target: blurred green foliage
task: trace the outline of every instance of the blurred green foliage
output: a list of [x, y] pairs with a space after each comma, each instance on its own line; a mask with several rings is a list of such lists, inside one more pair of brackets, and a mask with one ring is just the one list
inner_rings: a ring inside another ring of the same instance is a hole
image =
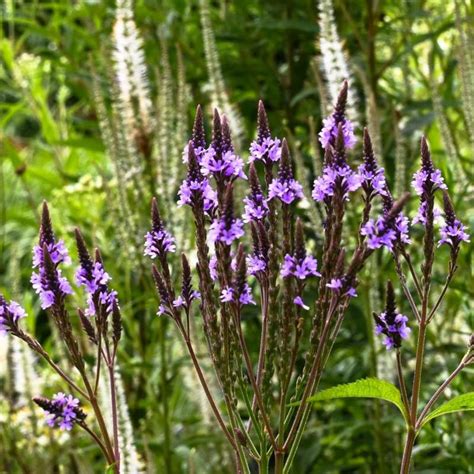
[[[52, 351], [57, 350], [49, 323], [30, 288], [31, 248], [37, 239], [39, 205], [44, 198], [49, 201], [56, 233], [73, 249], [73, 226], [80, 227], [91, 243], [102, 248], [105, 264], [121, 297], [125, 321], [125, 340], [119, 357], [138, 449], [148, 472], [221, 473], [231, 469], [229, 453], [206, 406], [173, 327], [155, 317], [156, 299], [146, 266], [127, 259], [117, 234], [117, 213], [111, 211], [109, 189], [116, 185], [100, 134], [92, 87], [92, 64], [108, 60], [115, 5], [110, 1], [83, 0], [78, 2], [4, 0], [1, 8], [0, 68], [0, 291], [23, 302], [30, 316], [25, 322]], [[401, 190], [408, 189], [409, 176], [417, 168], [419, 136], [427, 133], [436, 165], [441, 168], [452, 193], [458, 215], [473, 229], [473, 138], [469, 133], [468, 101], [461, 83], [460, 58], [461, 30], [455, 7], [461, 8], [461, 20], [472, 27], [472, 4], [421, 0], [352, 1], [335, 0], [336, 21], [353, 73], [361, 126], [375, 119], [380, 128], [381, 157], [393, 189], [398, 158], [403, 160], [408, 174], [400, 178]], [[313, 154], [310, 118], [319, 126], [323, 117], [315, 57], [326, 53], [318, 49], [318, 9], [314, 1], [217, 0], [209, 3], [220, 60], [230, 99], [244, 117], [244, 144], [252, 139], [256, 123], [256, 102], [264, 98], [272, 127], [278, 136], [288, 135], [295, 153], [301, 154], [303, 164], [310, 170]], [[351, 399], [328, 402], [316, 410], [295, 463], [294, 473], [397, 473], [404, 430], [392, 407]], [[189, 124], [195, 104], [209, 105], [207, 74], [197, 0], [140, 0], [134, 7], [136, 23], [143, 36], [153, 99], [161, 88], [158, 70], [165, 40], [173, 71], [177, 71], [177, 46], [182, 53], [190, 93]], [[321, 388], [357, 380], [366, 376], [393, 377], [393, 360], [374, 346], [369, 312], [380, 298], [387, 276], [393, 276], [392, 262], [387, 254], [378, 254], [372, 280], [370, 267], [344, 323]], [[8, 378], [0, 373], [0, 473], [37, 472], [41, 462], [41, 472], [101, 472], [99, 454], [77, 435], [64, 442], [68, 449], [58, 448], [56, 440], [46, 447], [21, 444], [25, 431], [8, 404]], [[424, 374], [424, 399], [457, 364], [473, 326], [472, 246], [461, 252], [458, 273], [427, 342], [427, 368]], [[437, 419], [424, 430], [414, 456], [418, 473], [473, 473], [474, 419], [470, 413]], [[452, 384], [451, 395], [472, 391], [473, 369], [469, 369]], [[434, 279], [442, 283], [449, 252], [439, 250]], [[145, 233], [148, 202], [135, 211], [140, 217], [141, 232]], [[40, 365], [37, 370], [46, 381], [48, 370]], [[413, 358], [412, 347], [408, 343], [405, 359]], [[352, 155], [354, 162], [360, 161], [360, 147]], [[407, 303], [400, 297], [401, 309], [408, 311]]]

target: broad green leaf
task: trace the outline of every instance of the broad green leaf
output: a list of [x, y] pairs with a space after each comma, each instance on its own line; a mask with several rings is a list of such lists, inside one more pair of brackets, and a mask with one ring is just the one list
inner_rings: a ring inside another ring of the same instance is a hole
[[443, 404], [429, 414], [423, 421], [422, 426], [430, 421], [435, 418], [447, 414], [454, 413], [462, 411], [474, 411], [474, 392], [471, 392], [457, 396]]
[[316, 402], [340, 398], [371, 398], [385, 400], [395, 405], [400, 411], [407, 422], [407, 415], [398, 388], [392, 384], [386, 381], [374, 378], [365, 378], [352, 383], [340, 385], [320, 392], [309, 398], [309, 401]]

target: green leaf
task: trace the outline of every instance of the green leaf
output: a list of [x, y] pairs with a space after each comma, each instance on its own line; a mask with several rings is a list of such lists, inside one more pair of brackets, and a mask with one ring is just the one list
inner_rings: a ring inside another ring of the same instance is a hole
[[352, 383], [340, 385], [320, 392], [307, 399], [312, 402], [317, 402], [340, 398], [373, 398], [387, 401], [395, 405], [401, 412], [407, 422], [408, 416], [405, 410], [398, 388], [392, 384], [386, 381], [374, 378], [365, 378]]
[[474, 392], [471, 392], [457, 396], [443, 404], [429, 414], [423, 421], [422, 426], [430, 421], [435, 418], [447, 414], [454, 413], [462, 411], [474, 411]]

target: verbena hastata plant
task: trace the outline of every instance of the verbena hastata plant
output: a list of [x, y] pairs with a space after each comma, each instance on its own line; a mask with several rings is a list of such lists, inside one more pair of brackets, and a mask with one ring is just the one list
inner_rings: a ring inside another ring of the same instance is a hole
[[[97, 355], [94, 370], [89, 370], [74, 330], [66, 304], [67, 297], [74, 293], [70, 283], [62, 274], [62, 266], [72, 261], [62, 240], [57, 240], [53, 231], [47, 205], [44, 202], [42, 214], [39, 242], [33, 249], [33, 272], [31, 280], [33, 287], [40, 298], [42, 309], [46, 310], [55, 324], [57, 337], [64, 343], [68, 357], [61, 365], [55, 361], [38, 340], [23, 330], [20, 321], [27, 316], [25, 310], [15, 301], [8, 302], [0, 294], [0, 333], [9, 334], [20, 339], [48, 363], [64, 382], [71, 394], [59, 392], [53, 398], [35, 397], [33, 401], [45, 411], [47, 424], [51, 427], [69, 431], [76, 425], [85, 430], [102, 451], [110, 468], [115, 472], [120, 473], [120, 460], [115, 369], [117, 350], [122, 330], [122, 320], [116, 292], [109, 287], [110, 276], [105, 271], [99, 251], [95, 251], [95, 259], [91, 258], [80, 232], [76, 229], [76, 239], [80, 264], [76, 274], [76, 284], [85, 288], [87, 295], [87, 308], [77, 310], [82, 329]], [[110, 391], [111, 420], [105, 419], [103, 410], [98, 404], [98, 390], [104, 371], [108, 372]], [[94, 414], [98, 430], [86, 422], [87, 416], [81, 406], [81, 402], [88, 403]], [[81, 382], [77, 383], [70, 369], [72, 365], [77, 371]]]
[[[356, 142], [351, 122], [344, 115], [348, 85], [344, 83], [333, 113], [326, 121], [319, 138], [326, 152], [323, 175], [315, 180], [312, 197], [324, 205], [326, 216], [324, 227], [321, 264], [308, 252], [303, 219], [296, 217], [296, 203], [304, 197], [302, 185], [294, 179], [287, 141], [272, 137], [263, 104], [258, 108], [258, 138], [251, 144], [248, 170], [244, 169], [243, 160], [235, 154], [227, 121], [214, 113], [211, 144], [206, 143], [201, 108], [197, 109], [192, 138], [184, 153], [189, 172], [179, 191], [179, 206], [189, 206], [193, 213], [196, 232], [198, 291], [192, 288], [192, 272], [187, 256], [182, 255], [182, 286], [180, 294], [175, 293], [172, 277], [178, 271], [169, 268], [167, 255], [176, 250], [175, 242], [161, 219], [156, 201], [152, 205], [152, 230], [146, 235], [145, 254], [157, 260], [153, 273], [160, 299], [158, 314], [170, 317], [183, 337], [196, 371], [217, 421], [235, 454], [237, 472], [250, 473], [249, 462], [253, 458], [262, 473], [268, 472], [270, 457], [274, 457], [275, 473], [289, 472], [310, 412], [309, 398], [317, 387], [351, 298], [356, 296], [357, 275], [371, 253], [385, 241], [395, 243], [406, 239], [406, 220], [400, 212], [406, 197], [394, 204], [391, 198], [377, 224], [378, 239], [361, 237], [350, 258], [343, 237], [344, 217], [350, 196], [357, 190], [361, 190], [364, 203], [361, 226], [367, 228], [372, 201], [379, 195], [388, 196], [383, 172], [371, 155], [356, 173], [347, 163], [347, 152]], [[215, 399], [196, 353], [191, 318], [201, 316], [203, 333], [223, 400], [223, 406]], [[257, 307], [261, 328], [258, 360], [251, 360], [244, 331], [245, 319], [253, 313], [252, 305]], [[234, 201], [234, 189], [237, 180], [248, 181], [250, 189], [242, 204]], [[304, 365], [299, 371], [296, 362], [299, 356], [304, 356]], [[303, 341], [309, 349], [301, 355]], [[291, 400], [302, 402], [295, 406], [288, 406]], [[243, 216], [238, 215], [239, 207], [243, 207]]]
[[[353, 383], [331, 388], [317, 394], [311, 400], [320, 401], [335, 398], [358, 397], [380, 398], [394, 403], [403, 414], [407, 429], [406, 441], [400, 471], [404, 474], [409, 472], [415, 440], [424, 425], [431, 420], [446, 413], [474, 409], [474, 392], [463, 394], [452, 399], [433, 411], [433, 407], [457, 375], [468, 365], [474, 363], [474, 335], [470, 338], [467, 351], [456, 368], [443, 382], [420, 411], [419, 406], [426, 334], [429, 325], [435, 317], [457, 269], [457, 261], [461, 243], [470, 241], [465, 227], [457, 218], [440, 170], [434, 167], [426, 139], [421, 138], [421, 169], [414, 174], [412, 185], [420, 200], [419, 210], [411, 223], [424, 226], [423, 244], [419, 247], [423, 252], [423, 262], [418, 273], [412, 261], [413, 254], [416, 250], [405, 232], [405, 238], [397, 239], [394, 234], [383, 230], [383, 216], [375, 221], [370, 218], [361, 229], [361, 234], [366, 236], [369, 247], [386, 247], [392, 254], [401, 287], [413, 314], [410, 318], [398, 312], [393, 284], [388, 280], [387, 285], [385, 310], [379, 314], [374, 313], [375, 331], [382, 338], [386, 349], [395, 353], [394, 362], [398, 377], [400, 390], [388, 382], [376, 379], [365, 379]], [[414, 325], [418, 325], [418, 333], [412, 391], [408, 392], [405, 379], [401, 348], [403, 341], [409, 338]], [[445, 282], [435, 295], [433, 291], [434, 283], [432, 272], [437, 252], [442, 252], [445, 246], [451, 251]], [[435, 223], [442, 213], [435, 207], [435, 194], [443, 192], [444, 222], [440, 229], [440, 239], [435, 238]], [[364, 151], [366, 163], [372, 160], [373, 152], [366, 142]], [[388, 193], [382, 193], [385, 207], [391, 206], [391, 199]], [[407, 267], [414, 289], [409, 287], [403, 264]]]
[[[434, 167], [426, 139], [421, 139], [421, 169], [414, 174], [412, 185], [416, 193], [420, 198], [420, 205], [413, 223], [421, 224], [424, 228], [423, 249], [423, 263], [419, 272], [414, 269], [404, 245], [395, 250], [394, 255], [398, 278], [413, 313], [412, 322], [418, 325], [418, 336], [416, 344], [416, 355], [411, 396], [409, 399], [404, 380], [400, 351], [402, 340], [408, 337], [409, 332], [406, 327], [407, 317], [397, 313], [393, 290], [389, 282], [387, 289], [387, 304], [385, 313], [375, 316], [377, 332], [385, 334], [385, 344], [387, 348], [396, 350], [396, 359], [403, 404], [406, 411], [408, 430], [401, 468], [402, 473], [409, 472], [412, 452], [416, 436], [427, 421], [446, 412], [442, 407], [433, 412], [432, 407], [443, 394], [447, 387], [463, 368], [474, 362], [474, 341], [472, 336], [467, 351], [456, 369], [439, 387], [419, 413], [418, 408], [420, 395], [426, 333], [428, 326], [436, 315], [457, 269], [457, 260], [461, 243], [470, 241], [465, 227], [457, 218], [440, 171]], [[436, 294], [432, 294], [433, 281], [432, 272], [437, 249], [441, 251], [444, 246], [451, 250], [445, 283]], [[435, 207], [435, 193], [439, 190], [443, 193], [444, 223], [440, 229], [440, 238], [437, 244], [434, 230], [435, 222], [440, 213]], [[448, 402], [448, 413], [456, 409], [466, 409], [465, 402], [474, 405], [474, 394], [470, 393]], [[400, 262], [401, 257], [407, 262], [414, 284], [414, 297], [408, 287]]]

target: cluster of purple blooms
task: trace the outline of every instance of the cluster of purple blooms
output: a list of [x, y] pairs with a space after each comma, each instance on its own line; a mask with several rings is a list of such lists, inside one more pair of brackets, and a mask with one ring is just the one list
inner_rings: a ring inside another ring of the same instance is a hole
[[375, 325], [375, 331], [377, 335], [382, 334], [386, 336], [383, 342], [387, 350], [401, 347], [402, 340], [407, 339], [411, 331], [407, 325], [408, 319], [405, 315], [398, 313], [396, 307], [394, 291], [393, 287], [390, 281], [387, 284], [387, 294], [385, 311], [378, 315], [374, 313]]
[[12, 326], [16, 326], [17, 322], [22, 318], [26, 317], [26, 313], [23, 307], [21, 307], [18, 303], [14, 301], [6, 302], [2, 295], [0, 295], [0, 335], [4, 335], [12, 330]]
[[[415, 173], [412, 180], [412, 185], [415, 190], [416, 194], [420, 196], [420, 205], [417, 214], [413, 219], [413, 223], [420, 223], [426, 226], [429, 216], [427, 215], [429, 202], [433, 203], [433, 198], [435, 191], [439, 189], [443, 191], [444, 201], [445, 221], [440, 230], [441, 238], [437, 245], [447, 244], [453, 248], [457, 248], [461, 242], [469, 242], [469, 235], [466, 231], [466, 227], [457, 219], [455, 214], [447, 192], [447, 187], [441, 174], [440, 170], [435, 168], [429, 152], [428, 145], [423, 137], [421, 144], [421, 169]], [[437, 219], [441, 216], [441, 212], [433, 206], [433, 220]]]
[[220, 218], [214, 219], [209, 228], [209, 238], [212, 243], [221, 242], [227, 245], [231, 245], [234, 240], [238, 239], [244, 235], [243, 222], [240, 218], [229, 217], [225, 215]]
[[[319, 277], [322, 275], [318, 272], [317, 265], [317, 261], [312, 255], [307, 255], [303, 248], [301, 251], [293, 255], [287, 254], [285, 256], [281, 267], [280, 274], [283, 278], [288, 278], [293, 277], [299, 280], [306, 280], [307, 277], [314, 276]], [[301, 295], [297, 295], [292, 302], [308, 311], [309, 306], [305, 305]]]
[[236, 178], [246, 179], [245, 173], [243, 172], [244, 164], [243, 160], [232, 150], [227, 150], [219, 156], [217, 150], [211, 146], [205, 151], [200, 162], [202, 175], [206, 176], [220, 174], [227, 178], [235, 177]]
[[331, 163], [324, 167], [322, 175], [315, 180], [312, 195], [313, 199], [319, 202], [323, 202], [334, 195], [334, 191], [338, 183], [342, 185], [344, 192], [343, 196], [347, 201], [349, 198], [349, 193], [357, 190], [361, 185], [361, 181], [360, 176], [351, 169], [347, 164], [343, 163], [339, 165]]
[[317, 261], [314, 257], [310, 255], [306, 255], [300, 258], [295, 255], [286, 254], [283, 261], [280, 273], [283, 278], [287, 278], [293, 276], [298, 279], [303, 280], [310, 276], [316, 276], [320, 277], [321, 275], [317, 270]]
[[38, 403], [38, 399], [35, 400], [47, 413], [46, 423], [51, 427], [58, 427], [63, 430], [70, 431], [76, 422], [85, 420], [85, 415], [79, 407], [79, 400], [71, 395], [67, 395], [61, 392], [55, 394], [52, 400], [48, 401], [44, 400], [43, 404]]
[[298, 199], [304, 198], [302, 185], [294, 178], [293, 171], [291, 167], [291, 163], [289, 159], [289, 155], [286, 140], [283, 145], [285, 149], [282, 153], [282, 159], [281, 159], [277, 177], [273, 179], [269, 185], [268, 194], [268, 200], [277, 198], [284, 204], [289, 205]]
[[264, 256], [259, 253], [254, 253], [246, 257], [246, 262], [249, 275], [257, 276], [257, 275], [266, 271], [267, 269], [267, 260]]
[[[31, 279], [32, 286], [40, 298], [42, 309], [47, 309], [57, 303], [56, 298], [72, 293], [72, 289], [67, 279], [61, 275], [61, 270], [57, 267], [63, 263], [68, 265], [71, 261], [62, 239], [56, 242], [53, 233], [42, 229], [40, 233], [40, 238], [39, 245], [34, 246], [33, 253], [33, 268], [38, 268], [38, 272], [33, 272]], [[54, 266], [54, 275], [49, 274], [45, 266], [45, 258], [44, 251], [48, 252], [49, 258]]]
[[444, 244], [449, 245], [453, 247], [457, 246], [462, 241], [466, 242], [470, 242], [469, 238], [470, 238], [466, 231], [467, 229], [458, 219], [450, 220], [447, 216], [445, 224], [440, 229], [441, 238], [438, 243], [438, 246]]
[[241, 305], [256, 304], [253, 298], [251, 288], [246, 282], [242, 291], [238, 292], [235, 288], [229, 287], [224, 288], [221, 292], [220, 299], [223, 302], [231, 302], [240, 303]]
[[271, 136], [267, 136], [259, 140], [255, 140], [251, 143], [250, 150], [249, 163], [256, 161], [270, 162], [278, 162], [281, 157], [281, 141], [277, 138], [272, 138]]
[[405, 315], [397, 314], [392, 318], [388, 318], [385, 312], [384, 312], [379, 315], [375, 330], [377, 335], [383, 334], [386, 336], [383, 341], [383, 343], [388, 350], [395, 348], [399, 348], [403, 339], [407, 339], [411, 331], [407, 325], [408, 319]]
[[95, 261], [89, 269], [82, 265], [78, 269], [76, 273], [76, 283], [80, 286], [85, 287], [87, 294], [87, 301], [88, 307], [85, 312], [86, 315], [91, 317], [96, 315], [96, 306], [94, 302], [94, 296], [97, 296], [98, 303], [104, 307], [107, 314], [110, 314], [113, 310], [114, 304], [118, 304], [117, 297], [117, 292], [109, 289], [107, 285], [111, 278], [104, 268], [101, 262]]
[[163, 228], [159, 228], [157, 229], [153, 229], [145, 234], [145, 246], [144, 255], [154, 259], [159, 256], [166, 253], [173, 252], [176, 250], [175, 239], [170, 233]]
[[242, 217], [243, 221], [246, 223], [253, 221], [259, 221], [264, 219], [268, 215], [269, 209], [267, 201], [260, 189], [256, 191], [252, 190], [248, 197], [244, 197], [244, 213]]
[[354, 132], [354, 124], [349, 120], [344, 118], [337, 110], [334, 114], [328, 117], [323, 120], [323, 127], [319, 135], [319, 140], [323, 148], [326, 149], [335, 144], [338, 133], [338, 128], [341, 127], [344, 141], [344, 147], [350, 149], [354, 146], [357, 141]]

